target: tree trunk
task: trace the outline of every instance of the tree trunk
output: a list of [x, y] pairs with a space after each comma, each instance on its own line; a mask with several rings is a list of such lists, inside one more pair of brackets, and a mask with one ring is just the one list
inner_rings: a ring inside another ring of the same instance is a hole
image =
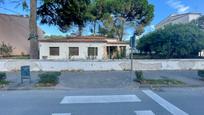
[[77, 34], [80, 36], [82, 36], [83, 28], [83, 26], [79, 25], [78, 28], [79, 33]]
[[95, 37], [96, 33], [96, 21], [94, 21], [94, 23], [93, 34]]
[[120, 17], [121, 23], [121, 27], [119, 31], [120, 31], [119, 34], [119, 41], [122, 41], [123, 39], [124, 33], [125, 19], [122, 17]]
[[30, 44], [30, 58], [33, 59], [37, 59], [39, 58], [39, 54], [38, 41], [37, 25], [36, 18], [37, 1], [38, 0], [30, 0], [30, 9], [31, 7], [30, 12], [29, 26], [30, 34], [30, 38], [29, 36]]

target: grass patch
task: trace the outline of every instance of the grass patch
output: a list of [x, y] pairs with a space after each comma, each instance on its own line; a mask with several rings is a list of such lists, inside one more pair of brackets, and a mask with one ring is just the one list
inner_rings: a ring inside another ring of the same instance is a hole
[[185, 83], [181, 81], [172, 79], [144, 79], [138, 82], [142, 83], [140, 84], [144, 84], [157, 85], [184, 85]]
[[143, 71], [135, 71], [135, 75], [136, 77], [135, 81], [140, 83], [141, 84], [157, 85], [184, 85], [185, 83], [181, 81], [173, 79], [170, 79], [166, 77], [164, 77], [160, 76], [163, 78], [159, 79], [146, 79], [143, 74]]
[[9, 81], [3, 80], [4, 81], [0, 81], [0, 85], [5, 85], [9, 84]]
[[29, 59], [31, 58], [27, 55], [16, 55], [18, 56], [13, 56], [3, 57], [3, 59]]
[[39, 77], [40, 79], [37, 85], [37, 86], [48, 87], [57, 85], [59, 81], [59, 77], [61, 74], [61, 72], [44, 72], [46, 73], [39, 74]]

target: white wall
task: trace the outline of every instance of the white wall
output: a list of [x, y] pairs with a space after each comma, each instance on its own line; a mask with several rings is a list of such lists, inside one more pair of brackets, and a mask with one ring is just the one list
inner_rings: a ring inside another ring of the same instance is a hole
[[[171, 24], [184, 24], [189, 23], [194, 20], [199, 18], [201, 15], [199, 14], [190, 14], [180, 17], [175, 17], [175, 19], [173, 19], [170, 21], [167, 19], [162, 23], [156, 26], [158, 27], [155, 28], [159, 29], [162, 28], [166, 25]], [[167, 18], [171, 18], [173, 17], [169, 17]]]
[[[59, 42], [54, 43], [52, 42], [41, 42], [39, 43], [40, 51], [40, 58], [41, 60], [43, 56], [47, 56], [49, 60], [50, 59], [69, 59], [69, 47], [79, 47], [79, 56], [74, 56], [71, 58], [78, 59], [87, 59], [88, 55], [88, 47], [97, 47], [98, 49], [98, 56], [95, 58], [99, 59], [103, 59], [103, 58], [105, 43], [77, 43], [71, 42], [73, 43]], [[59, 47], [60, 53], [59, 51], [59, 56], [50, 56], [49, 51], [49, 47]]]
[[185, 15], [187, 16], [184, 16], [180, 18], [174, 20], [169, 23], [173, 24], [183, 24], [191, 22], [189, 20], [189, 15]]
[[197, 14], [192, 14], [190, 15], [189, 16], [189, 22], [190, 22], [199, 18], [200, 17], [202, 16]]
[[[130, 60], [117, 60], [89, 61], [78, 61], [48, 60], [0, 60], [0, 71], [18, 71], [22, 65], [30, 65], [32, 71], [73, 71], [73, 70], [77, 71], [81, 70], [82, 71], [105, 71], [118, 70], [116, 71], [130, 70]], [[134, 60], [134, 70], [204, 70], [204, 60], [202, 59], [181, 59], [183, 60], [175, 59], [170, 59], [168, 60]]]
[[172, 24], [176, 24], [183, 23], [181, 24], [189, 23], [194, 20], [198, 19], [200, 16], [201, 15], [195, 14], [191, 14], [187, 15], [181, 18], [177, 19], [173, 21], [172, 20]]
[[[126, 46], [126, 55], [128, 56], [130, 52], [129, 51], [130, 48], [128, 44], [112, 44], [100, 43], [94, 42], [96, 43], [88, 43], [82, 42], [84, 43], [76, 42], [78, 43], [72, 42], [71, 43], [65, 42], [55, 42], [57, 43], [49, 42], [41, 42], [39, 43], [40, 53], [40, 59], [43, 59], [43, 56], [47, 56], [47, 59], [69, 59], [69, 47], [79, 47], [79, 56], [72, 56], [71, 59], [87, 59], [88, 57], [88, 47], [97, 47], [98, 49], [98, 56], [96, 56], [96, 59], [104, 59], [106, 58], [105, 54], [106, 50], [105, 48], [108, 46]], [[49, 48], [51, 47], [59, 47], [59, 56], [50, 56]]]

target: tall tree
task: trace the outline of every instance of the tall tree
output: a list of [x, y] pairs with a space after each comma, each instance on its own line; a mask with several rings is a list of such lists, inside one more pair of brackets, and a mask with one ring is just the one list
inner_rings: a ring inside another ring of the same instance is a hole
[[90, 31], [92, 31], [94, 36], [96, 35], [96, 30], [97, 22], [100, 21], [104, 18], [104, 15], [108, 15], [108, 13], [106, 9], [105, 8], [105, 4], [107, 0], [92, 0], [90, 5], [89, 6], [87, 14], [88, 14], [91, 20], [90, 20], [93, 24], [93, 29]]
[[30, 58], [33, 59], [38, 59], [39, 57], [39, 53], [38, 40], [37, 25], [37, 20], [36, 22], [37, 17], [36, 19], [37, 15], [36, 11], [37, 9], [37, 1], [35, 0], [31, 0], [30, 3], [30, 14], [29, 23], [30, 37], [29, 36], [30, 43]]
[[109, 37], [114, 38], [116, 38], [120, 41], [122, 41], [123, 36], [125, 33], [124, 29], [125, 31], [124, 25], [125, 27], [125, 21], [123, 20], [117, 19], [119, 18], [113, 19], [116, 17], [109, 15], [108, 15], [104, 17], [102, 21], [103, 23], [102, 27], [101, 25], [99, 29], [99, 34]]
[[43, 24], [55, 25], [63, 32], [67, 32], [71, 26], [76, 25], [78, 26], [79, 30], [79, 35], [82, 35], [82, 30], [86, 23], [90, 18], [88, 14], [87, 13], [89, 3], [90, 5], [90, 0], [52, 0], [45, 3], [39, 7], [37, 12], [41, 19], [40, 23], [41, 22]]
[[154, 7], [151, 3], [150, 5], [147, 0], [108, 0], [106, 5], [106, 9], [108, 9], [108, 11], [113, 12], [113, 14], [116, 18], [114, 19], [120, 19], [122, 23], [133, 22], [135, 25], [135, 30], [134, 34], [136, 35], [140, 35], [145, 26], [146, 26], [150, 23], [154, 16]]
[[157, 57], [164, 58], [188, 58], [197, 57], [199, 52], [203, 49], [204, 49], [204, 34], [196, 25], [190, 24], [178, 24], [174, 25], [169, 25], [164, 27], [166, 28], [158, 30], [146, 35], [139, 39], [139, 41], [137, 47], [140, 51], [147, 53], [154, 53]]

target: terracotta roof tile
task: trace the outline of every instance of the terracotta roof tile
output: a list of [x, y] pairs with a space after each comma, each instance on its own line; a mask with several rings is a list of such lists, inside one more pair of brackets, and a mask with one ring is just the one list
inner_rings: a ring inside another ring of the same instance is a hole
[[50, 39], [38, 40], [41, 42], [108, 42], [104, 39], [90, 39], [84, 38], [86, 39], [78, 38], [72, 38], [68, 39]]
[[129, 43], [118, 41], [116, 42], [108, 42], [108, 44], [127, 44]]
[[77, 36], [73, 37], [62, 38], [54, 39], [42, 39], [38, 41], [41, 42], [94, 42], [92, 43], [97, 42], [112, 44], [128, 44], [125, 42], [119, 41], [115, 41], [117, 42], [111, 41], [111, 42], [106, 39], [116, 39], [114, 38], [109, 38], [101, 36]]

